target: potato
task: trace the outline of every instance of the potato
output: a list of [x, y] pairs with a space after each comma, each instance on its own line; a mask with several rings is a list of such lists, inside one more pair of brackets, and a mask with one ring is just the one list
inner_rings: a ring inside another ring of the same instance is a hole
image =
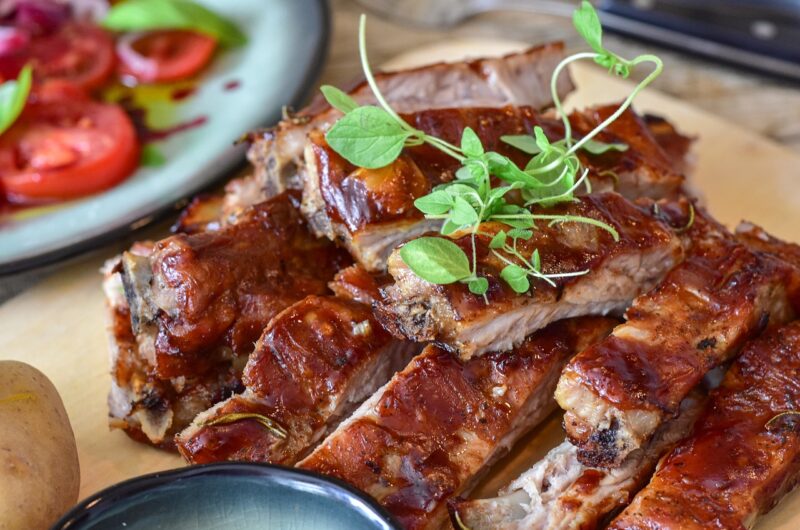
[[77, 501], [80, 481], [79, 465], [75, 439], [61, 399], [55, 388], [45, 375], [27, 364], [14, 361], [0, 361], [0, 530], [40, 530], [48, 528]]

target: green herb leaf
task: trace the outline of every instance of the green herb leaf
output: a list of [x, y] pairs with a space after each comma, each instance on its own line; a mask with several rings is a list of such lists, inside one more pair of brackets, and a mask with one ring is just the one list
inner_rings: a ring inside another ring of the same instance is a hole
[[149, 167], [158, 167], [164, 165], [167, 159], [155, 146], [149, 144], [143, 146], [140, 155], [140, 161], [141, 165]]
[[592, 4], [588, 0], [583, 0], [580, 7], [573, 13], [573, 23], [577, 31], [595, 52], [602, 54], [606, 53], [602, 45], [602, 27], [598, 16]]
[[198, 31], [214, 38], [224, 46], [238, 46], [247, 43], [247, 38], [234, 23], [199, 4], [188, 0], [126, 0], [114, 5], [109, 11], [102, 24], [106, 28], [115, 31], [140, 31], [160, 29], [182, 29]]
[[487, 279], [483, 277], [478, 277], [473, 279], [468, 282], [468, 287], [470, 291], [474, 294], [479, 295], [483, 295], [487, 292], [489, 284]]
[[531, 263], [533, 268], [536, 272], [540, 272], [541, 270], [541, 260], [540, 255], [538, 249], [535, 249], [532, 254], [531, 259]]
[[321, 85], [320, 90], [328, 103], [333, 107], [345, 114], [358, 108], [359, 104], [346, 93], [338, 88], [330, 85]]
[[484, 149], [480, 139], [474, 131], [470, 127], [466, 127], [462, 134], [461, 145], [461, 149], [464, 154], [465, 155], [470, 158], [480, 158], [484, 153]]
[[444, 235], [449, 235], [455, 232], [461, 228], [461, 226], [455, 223], [452, 220], [448, 219], [443, 223], [441, 230], [440, 228], [440, 233]]
[[412, 134], [405, 129], [387, 112], [379, 107], [371, 106], [363, 106], [350, 112], [336, 122], [326, 135], [326, 139], [331, 148], [351, 163], [357, 166], [367, 168], [378, 168], [386, 166], [396, 160], [402, 151], [405, 142]]
[[521, 294], [526, 292], [530, 289], [530, 284], [527, 273], [523, 268], [516, 265], [507, 265], [501, 272], [501, 278], [516, 292]]
[[447, 213], [452, 207], [454, 203], [453, 197], [447, 192], [443, 190], [438, 190], [417, 199], [414, 202], [415, 207], [422, 212], [429, 215], [441, 215]]
[[479, 217], [473, 206], [462, 197], [459, 196], [454, 199], [454, 205], [452, 210], [450, 219], [457, 225], [462, 226], [467, 226], [475, 224], [479, 221]]
[[540, 151], [547, 151], [552, 148], [549, 140], [540, 126], [536, 126], [534, 129], [534, 137], [537, 147], [539, 147]]
[[519, 150], [528, 154], [535, 155], [541, 152], [541, 150], [532, 136], [528, 135], [504, 135], [500, 137], [501, 141], [518, 149]]
[[486, 155], [490, 173], [507, 182], [512, 183], [517, 182], [527, 188], [538, 188], [542, 186], [542, 182], [520, 169], [510, 160], [506, 157], [494, 152], [489, 152]]
[[526, 229], [514, 228], [508, 232], [508, 236], [514, 239], [518, 239], [529, 240], [533, 235], [533, 231]]
[[0, 85], [0, 134], [9, 129], [18, 118], [25, 106], [31, 88], [32, 78], [32, 66], [26, 65], [20, 72], [16, 80], [10, 80], [5, 82]]
[[419, 277], [431, 283], [438, 284], [448, 284], [465, 279], [471, 275], [469, 260], [461, 248], [450, 240], [436, 237], [421, 237], [405, 244], [400, 250], [400, 255], [405, 264]]
[[493, 236], [488, 246], [492, 249], [499, 249], [504, 247], [507, 239], [507, 235], [505, 231], [501, 230]]
[[623, 152], [628, 150], [629, 146], [624, 143], [606, 143], [592, 139], [582, 145], [582, 149], [594, 155], [600, 155], [610, 151], [616, 151]]

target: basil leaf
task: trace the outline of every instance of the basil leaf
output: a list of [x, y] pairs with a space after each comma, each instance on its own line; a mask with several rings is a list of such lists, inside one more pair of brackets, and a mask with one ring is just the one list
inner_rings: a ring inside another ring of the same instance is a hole
[[400, 255], [405, 264], [419, 277], [426, 281], [436, 284], [449, 284], [466, 278], [471, 275], [469, 261], [462, 249], [450, 240], [436, 237], [421, 237], [405, 244], [400, 250]]
[[545, 134], [542, 128], [537, 125], [534, 129], [534, 136], [536, 145], [539, 147], [540, 151], [548, 151], [551, 147], [550, 141]]
[[440, 228], [440, 233], [444, 235], [449, 235], [455, 232], [461, 228], [461, 226], [455, 223], [448, 219], [443, 224], [441, 230]]
[[540, 255], [538, 249], [535, 249], [532, 254], [531, 261], [533, 269], [537, 272], [541, 272], [541, 262]]
[[532, 136], [528, 135], [504, 135], [500, 137], [503, 142], [514, 147], [523, 152], [533, 155], [540, 153], [541, 150]]
[[480, 139], [476, 133], [469, 127], [466, 127], [462, 133], [461, 146], [462, 152], [469, 158], [480, 158], [484, 153], [484, 149]]
[[18, 118], [25, 106], [31, 88], [32, 78], [32, 66], [26, 65], [20, 72], [16, 80], [10, 80], [5, 82], [0, 85], [0, 134], [9, 129]]
[[367, 168], [378, 168], [386, 166], [396, 160], [402, 151], [405, 142], [412, 134], [406, 130], [390, 115], [383, 109], [373, 106], [362, 106], [350, 112], [338, 120], [325, 136], [328, 143], [332, 149], [351, 163], [357, 166]]
[[500, 276], [514, 291], [521, 294], [526, 292], [530, 289], [530, 284], [527, 273], [523, 268], [516, 265], [507, 265], [501, 272]]
[[154, 145], [144, 145], [141, 150], [140, 159], [141, 166], [152, 167], [158, 167], [164, 165], [167, 159]]
[[320, 90], [328, 103], [334, 108], [345, 114], [358, 108], [359, 104], [343, 91], [336, 87], [329, 85], [321, 85]]
[[416, 208], [425, 214], [434, 215], [441, 215], [447, 213], [452, 207], [454, 202], [452, 196], [447, 192], [443, 190], [438, 190], [417, 199], [413, 202]]
[[514, 239], [518, 239], [529, 240], [533, 236], [533, 232], [531, 230], [515, 228], [508, 232], [508, 236]]
[[606, 143], [592, 139], [583, 144], [581, 148], [590, 153], [596, 155], [604, 154], [609, 151], [616, 151], [623, 152], [628, 150], [629, 146], [623, 143]]
[[504, 247], [506, 241], [507, 235], [505, 231], [501, 230], [490, 240], [489, 247], [492, 249], [499, 249]]
[[538, 188], [542, 186], [542, 182], [535, 177], [526, 173], [520, 169], [511, 161], [506, 157], [494, 152], [491, 152], [486, 154], [490, 173], [507, 182], [512, 183], [519, 182], [527, 188]]
[[198, 31], [216, 39], [223, 46], [238, 46], [247, 43], [247, 38], [234, 23], [199, 4], [188, 0], [126, 0], [114, 5], [108, 12], [101, 24], [106, 28], [118, 32], [163, 29], [182, 29]]
[[477, 213], [472, 205], [463, 198], [459, 196], [455, 198], [453, 207], [450, 218], [455, 225], [464, 226], [472, 225], [478, 222], [479, 218]]
[[588, 0], [583, 0], [579, 9], [576, 10], [573, 15], [573, 23], [577, 31], [597, 54], [606, 54], [602, 44], [602, 27], [598, 16], [592, 4]]
[[482, 295], [486, 293], [488, 289], [489, 284], [487, 279], [483, 277], [478, 277], [468, 282], [468, 287], [470, 291], [474, 294], [478, 295]]

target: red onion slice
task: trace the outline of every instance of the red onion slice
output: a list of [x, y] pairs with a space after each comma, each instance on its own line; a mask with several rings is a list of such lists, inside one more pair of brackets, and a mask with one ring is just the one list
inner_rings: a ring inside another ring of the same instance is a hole
[[132, 44], [147, 34], [143, 32], [135, 32], [133, 33], [125, 33], [118, 38], [116, 48], [118, 56], [128, 68], [139, 80], [144, 81], [152, 80], [157, 76], [158, 66], [157, 62], [138, 53]]
[[30, 40], [30, 36], [29, 33], [21, 29], [14, 27], [0, 26], [0, 57], [12, 55], [26, 47]]

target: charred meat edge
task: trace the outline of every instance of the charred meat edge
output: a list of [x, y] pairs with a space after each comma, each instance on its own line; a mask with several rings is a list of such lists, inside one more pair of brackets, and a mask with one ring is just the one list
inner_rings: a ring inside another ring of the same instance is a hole
[[726, 375], [721, 386], [712, 392], [707, 407], [695, 426], [691, 435], [679, 443], [661, 462], [649, 485], [636, 496], [633, 502], [608, 528], [615, 530], [641, 530], [657, 528], [663, 530], [700, 530], [710, 528], [752, 528], [759, 517], [776, 505], [787, 492], [792, 490], [800, 478], [800, 433], [797, 414], [780, 415], [797, 409], [800, 398], [800, 322], [796, 321], [748, 344]]
[[[521, 105], [543, 108], [553, 105], [549, 84], [553, 70], [563, 58], [563, 43], [550, 43], [496, 58], [488, 58], [451, 63], [440, 63], [394, 72], [376, 73], [376, 80], [387, 101], [399, 112], [413, 112], [426, 109], [458, 106], [463, 107]], [[297, 113], [288, 115], [274, 128], [261, 132], [252, 133], [248, 158], [255, 168], [255, 176], [238, 182], [228, 190], [226, 210], [229, 215], [241, 208], [277, 194], [287, 189], [302, 189], [302, 156], [307, 133], [315, 129], [326, 129], [342, 115], [330, 107], [319, 94], [309, 106]], [[373, 104], [375, 100], [370, 88], [363, 80], [347, 92], [360, 104]], [[557, 93], [563, 98], [575, 87], [567, 74], [559, 76]]]
[[[682, 258], [682, 246], [670, 226], [652, 214], [648, 208], [636, 206], [615, 193], [603, 193], [585, 196], [568, 205], [540, 212], [585, 215], [607, 222], [616, 228], [621, 238], [616, 243], [605, 230], [590, 225], [568, 223], [551, 227], [541, 223], [529, 241], [520, 241], [520, 252], [530, 254], [535, 248], [541, 252], [543, 273], [559, 273], [589, 270], [589, 274], [556, 280], [556, 288], [542, 281], [532, 280], [532, 289], [524, 294], [516, 294], [498, 277], [504, 264], [489, 252], [488, 243], [492, 234], [507, 227], [498, 223], [485, 223], [478, 238], [478, 269], [489, 279], [488, 305], [480, 296], [472, 295], [465, 284], [433, 285], [415, 275], [403, 261], [397, 249], [389, 259], [389, 271], [396, 283], [384, 289], [385, 299], [379, 305], [379, 312], [383, 322], [398, 335], [418, 341], [436, 341], [457, 352], [464, 359], [490, 351], [507, 350], [520, 343], [529, 334], [559, 319], [591, 314], [621, 313], [635, 297], [655, 285]], [[468, 235], [454, 234], [451, 239], [469, 250], [472, 244]]]
[[769, 324], [781, 324], [793, 318], [800, 304], [797, 269], [769, 254], [751, 251], [738, 243], [731, 234], [704, 212], [699, 211], [687, 238], [691, 247], [685, 261], [669, 273], [662, 283], [652, 291], [638, 298], [627, 312], [627, 321], [605, 340], [576, 356], [564, 370], [556, 392], [556, 399], [566, 412], [564, 422], [570, 440], [580, 447], [579, 458], [587, 465], [598, 467], [618, 467], [629, 453], [645, 444], [661, 423], [676, 413], [678, 404], [708, 371], [734, 358], [745, 341], [757, 335]]
[[457, 500], [450, 504], [455, 529], [459, 521], [471, 530], [581, 530], [600, 527], [609, 516], [624, 506], [648, 479], [660, 457], [675, 443], [687, 434], [702, 408], [703, 393], [699, 391], [684, 401], [679, 416], [663, 425], [646, 447], [631, 454], [619, 469], [605, 470], [585, 466], [579, 462], [576, 447], [567, 441], [552, 449], [545, 457], [499, 492], [498, 498], [472, 500]]
[[331, 475], [349, 482], [375, 497], [409, 529], [436, 528], [447, 518], [446, 502], [454, 496], [468, 492], [482, 475], [523, 435], [554, 410], [552, 392], [561, 367], [575, 352], [606, 335], [618, 321], [596, 316], [558, 322], [533, 335], [519, 348], [511, 352], [493, 353], [463, 363], [444, 350], [431, 345], [367, 401], [298, 466]]

